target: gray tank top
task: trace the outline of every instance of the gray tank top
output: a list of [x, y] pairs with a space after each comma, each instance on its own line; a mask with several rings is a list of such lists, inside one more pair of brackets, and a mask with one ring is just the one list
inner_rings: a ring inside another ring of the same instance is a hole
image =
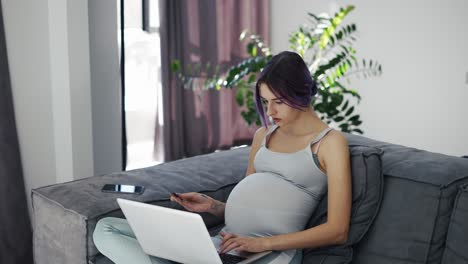
[[[261, 237], [290, 233], [304, 230], [309, 219], [322, 197], [327, 192], [327, 175], [319, 169], [319, 165], [316, 153], [312, 153], [311, 146], [321, 140], [332, 128], [325, 129], [303, 149], [293, 153], [282, 153], [269, 150], [267, 144], [269, 137], [279, 126], [273, 125], [268, 131], [254, 159], [254, 166], [256, 172], [246, 177], [236, 185], [230, 194], [226, 203], [224, 231], [246, 236]], [[294, 249], [277, 253], [278, 257], [267, 263], [289, 263], [298, 251]]]
[[[316, 198], [320, 199], [323, 194], [326, 190], [327, 184], [327, 177], [323, 171], [319, 168], [320, 165], [317, 154], [321, 139], [333, 128], [327, 128], [314, 138], [305, 148], [293, 153], [284, 153], [272, 151], [268, 148], [268, 142], [271, 135], [279, 126], [275, 125], [271, 127], [262, 141], [261, 147], [255, 157], [254, 164], [256, 172], [270, 172], [275, 173], [282, 177], [285, 180], [295, 185], [303, 191]], [[314, 153], [312, 153], [311, 146], [317, 143], [319, 144]]]

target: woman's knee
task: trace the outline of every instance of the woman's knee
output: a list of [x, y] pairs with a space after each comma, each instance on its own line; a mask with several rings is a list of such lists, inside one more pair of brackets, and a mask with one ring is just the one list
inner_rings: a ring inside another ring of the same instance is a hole
[[103, 245], [105, 244], [107, 239], [109, 239], [109, 233], [111, 233], [113, 223], [119, 218], [110, 217], [106, 217], [99, 220], [96, 225], [95, 229], [93, 233], [93, 239], [94, 243], [98, 249]]

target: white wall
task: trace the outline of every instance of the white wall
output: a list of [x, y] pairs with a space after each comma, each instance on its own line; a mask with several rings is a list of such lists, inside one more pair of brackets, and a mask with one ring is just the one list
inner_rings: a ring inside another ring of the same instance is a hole
[[[119, 72], [117, 47], [116, 8], [116, 1], [106, 1], [110, 9], [104, 8], [104, 1], [92, 2], [90, 8], [98, 8], [92, 10], [92, 22], [97, 23], [96, 27], [88, 24], [88, 1], [39, 0], [35, 1], [19, 0], [2, 0], [4, 21], [14, 106], [27, 196], [30, 205], [30, 189], [43, 186], [121, 170], [119, 92], [118, 81]], [[106, 43], [98, 43], [101, 35], [105, 36]], [[91, 64], [94, 72], [91, 79]], [[93, 143], [93, 131], [96, 136]]]
[[339, 7], [350, 3], [357, 7], [344, 22], [355, 22], [360, 32], [356, 46], [358, 57], [376, 59], [383, 65], [383, 76], [364, 80], [353, 79], [352, 88], [358, 88], [362, 98], [359, 108], [363, 122], [361, 126], [366, 136], [385, 141], [457, 156], [468, 155], [468, 109], [465, 103], [468, 98], [467, 74], [468, 70], [468, 35], [466, 28], [468, 21], [466, 1], [462, 0], [447, 1], [437, 0], [425, 1], [421, 0], [407, 1], [400, 0], [388, 1], [357, 0], [349, 1], [317, 1], [295, 0], [290, 1], [272, 0], [271, 18], [272, 48], [274, 53], [288, 49], [288, 34], [307, 20], [307, 13], [335, 12]]

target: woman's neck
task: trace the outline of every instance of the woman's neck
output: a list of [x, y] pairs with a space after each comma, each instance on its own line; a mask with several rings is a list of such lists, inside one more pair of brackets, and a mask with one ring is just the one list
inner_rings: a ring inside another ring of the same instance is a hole
[[290, 123], [284, 126], [280, 126], [280, 129], [283, 134], [294, 137], [299, 137], [312, 134], [317, 133], [328, 127], [327, 124], [322, 121], [312, 109], [305, 112], [300, 115], [297, 119]]

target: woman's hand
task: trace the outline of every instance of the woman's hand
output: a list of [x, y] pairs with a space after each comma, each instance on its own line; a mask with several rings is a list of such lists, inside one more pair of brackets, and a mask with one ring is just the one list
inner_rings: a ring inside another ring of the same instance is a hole
[[170, 200], [176, 202], [182, 206], [187, 210], [189, 211], [201, 213], [204, 212], [209, 212], [214, 204], [215, 204], [216, 200], [204, 194], [202, 194], [194, 192], [189, 192], [191, 193], [181, 193], [177, 195], [180, 197], [174, 196], [176, 195], [171, 195]]
[[223, 239], [221, 243], [220, 249], [220, 253], [224, 253], [228, 252], [232, 250], [241, 251], [253, 252], [253, 253], [257, 252], [261, 252], [269, 250], [268, 238], [262, 237], [255, 238], [253, 237], [243, 237], [230, 233], [221, 232], [220, 234]]

